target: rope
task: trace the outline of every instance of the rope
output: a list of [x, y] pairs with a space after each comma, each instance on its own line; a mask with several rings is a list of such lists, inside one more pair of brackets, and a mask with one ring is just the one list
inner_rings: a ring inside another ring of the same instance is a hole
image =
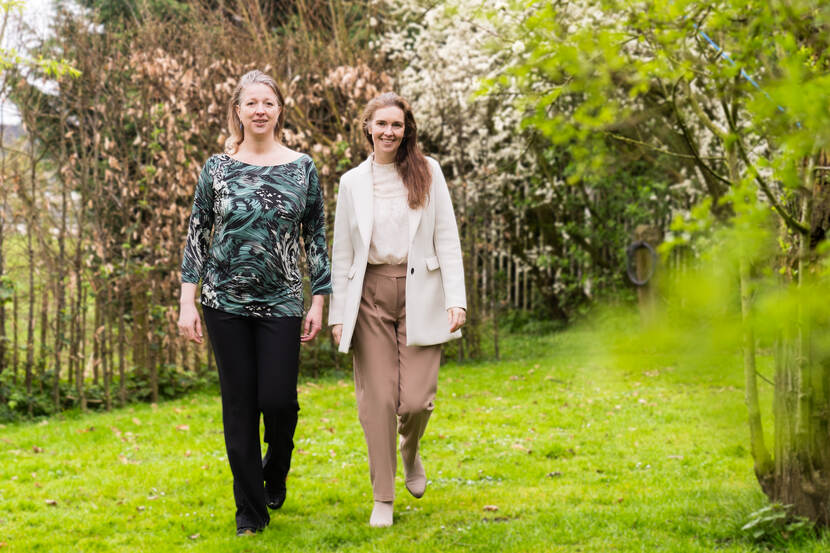
[[[693, 24], [694, 27], [703, 38], [716, 50], [716, 54], [729, 62], [733, 66], [737, 66], [736, 62], [719, 46], [714, 41], [706, 32], [699, 28], [698, 24]], [[775, 103], [772, 97], [761, 87], [759, 83], [742, 68], [740, 70], [740, 74], [744, 79], [755, 87], [759, 91], [770, 101]], [[780, 112], [785, 113], [785, 109], [779, 104], [775, 105]], [[797, 128], [801, 128], [800, 122], [796, 121]]]

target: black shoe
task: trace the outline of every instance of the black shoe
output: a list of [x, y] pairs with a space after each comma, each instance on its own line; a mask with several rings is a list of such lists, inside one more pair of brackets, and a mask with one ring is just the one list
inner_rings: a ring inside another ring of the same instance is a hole
[[265, 490], [266, 503], [267, 507], [273, 510], [280, 509], [284, 503], [286, 498], [286, 487], [284, 482], [272, 486], [266, 483]]
[[238, 528], [237, 531], [236, 535], [239, 536], [252, 536], [256, 534], [259, 530], [255, 528], [245, 527], [241, 527], [243, 528]]

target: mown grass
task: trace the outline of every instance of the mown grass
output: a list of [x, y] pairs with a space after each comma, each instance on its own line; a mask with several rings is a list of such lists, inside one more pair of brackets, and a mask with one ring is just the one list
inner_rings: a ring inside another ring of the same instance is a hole
[[[249, 538], [235, 538], [231, 488], [221, 429], [221, 412], [217, 393], [203, 393], [156, 406], [142, 405], [107, 414], [66, 414], [60, 419], [0, 427], [0, 551], [210, 551], [345, 551], [523, 551], [584, 552], [627, 551], [736, 552], [756, 549], [738, 530], [748, 514], [766, 504], [753, 475], [748, 450], [739, 358], [727, 356], [716, 366], [687, 368], [666, 357], [629, 350], [625, 369], [605, 360], [599, 335], [585, 328], [547, 336], [511, 336], [506, 340], [504, 360], [442, 367], [436, 410], [424, 439], [422, 452], [430, 483], [424, 499], [409, 497], [399, 477], [394, 527], [374, 530], [367, 525], [372, 503], [363, 438], [356, 414], [351, 381], [330, 377], [301, 385], [301, 411], [287, 501], [263, 534]], [[824, 537], [789, 545], [791, 551], [826, 551], [830, 540]]]

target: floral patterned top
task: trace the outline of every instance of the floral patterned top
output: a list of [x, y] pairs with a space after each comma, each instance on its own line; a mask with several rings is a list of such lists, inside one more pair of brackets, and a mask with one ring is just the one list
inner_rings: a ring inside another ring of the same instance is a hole
[[197, 283], [202, 280], [202, 305], [230, 313], [265, 318], [303, 316], [302, 277], [299, 269], [300, 239], [301, 227], [313, 295], [331, 294], [330, 267], [327, 250], [323, 199], [316, 168], [312, 159], [304, 154], [295, 161], [273, 166], [252, 165], [236, 160], [225, 154], [210, 156], [202, 169], [197, 186], [182, 263], [182, 283]]

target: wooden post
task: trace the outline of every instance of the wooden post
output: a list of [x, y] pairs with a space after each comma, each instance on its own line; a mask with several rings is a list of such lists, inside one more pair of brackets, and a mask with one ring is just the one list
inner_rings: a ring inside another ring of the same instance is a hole
[[662, 241], [662, 236], [658, 229], [649, 225], [638, 225], [635, 229], [634, 236], [635, 244], [640, 245], [631, 252], [633, 258], [634, 270], [637, 285], [638, 303], [642, 322], [648, 322], [653, 320], [654, 310], [656, 306], [656, 288], [654, 284], [657, 267], [656, 249]]

